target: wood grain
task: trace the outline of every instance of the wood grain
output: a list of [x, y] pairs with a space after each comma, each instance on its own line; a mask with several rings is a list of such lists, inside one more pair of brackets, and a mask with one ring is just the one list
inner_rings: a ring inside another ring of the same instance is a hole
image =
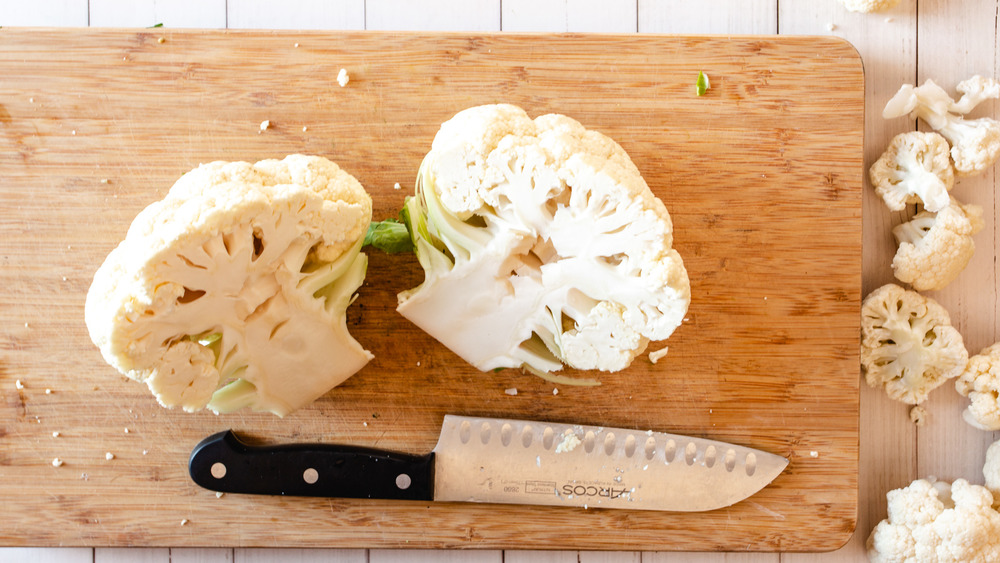
[[[0, 257], [0, 487], [12, 525], [0, 532], [6, 545], [408, 547], [629, 550], [820, 550], [840, 546], [854, 529], [857, 505], [858, 421], [857, 312], [860, 302], [863, 79], [859, 57], [847, 43], [829, 38], [233, 32], [0, 30], [2, 125], [0, 132], [0, 236], [9, 243]], [[326, 155], [357, 176], [374, 196], [376, 218], [394, 215], [405, 195], [392, 184], [408, 185], [439, 123], [466, 106], [497, 101], [517, 103], [534, 115], [561, 111], [621, 142], [673, 215], [677, 245], [691, 274], [694, 297], [687, 321], [670, 340], [670, 355], [655, 366], [641, 359], [597, 388], [559, 388], [515, 371], [486, 375], [473, 370], [393, 313], [395, 294], [423, 278], [414, 259], [371, 253], [369, 276], [349, 317], [352, 333], [377, 356], [368, 367], [312, 406], [281, 420], [262, 414], [192, 415], [160, 409], [142, 387], [113, 373], [90, 343], [82, 322], [83, 299], [94, 271], [140, 209], [162, 196], [180, 173], [209, 160], [253, 160], [296, 152]], [[192, 485], [184, 470], [188, 452], [206, 434], [231, 427], [268, 441], [324, 440], [423, 452], [433, 447], [442, 415], [451, 412], [657, 429], [731, 441], [789, 456], [792, 465], [771, 487], [733, 508], [695, 515], [314, 499], [215, 496]], [[691, 93], [699, 69], [712, 75], [713, 90], [703, 99]], [[341, 66], [351, 71], [352, 83], [341, 89], [333, 80]]]

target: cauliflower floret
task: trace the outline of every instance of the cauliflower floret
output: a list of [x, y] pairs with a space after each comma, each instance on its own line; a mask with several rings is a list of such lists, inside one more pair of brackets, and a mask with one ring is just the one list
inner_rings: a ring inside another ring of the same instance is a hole
[[986, 488], [993, 494], [995, 506], [1000, 500], [1000, 440], [990, 445], [986, 453], [983, 471]]
[[956, 89], [964, 95], [957, 103], [939, 86], [929, 79], [919, 87], [906, 84], [888, 101], [883, 111], [883, 117], [888, 119], [905, 115], [921, 119], [951, 143], [951, 155], [956, 172], [962, 177], [982, 173], [1000, 157], [1000, 122], [990, 118], [967, 120], [962, 117], [984, 100], [1000, 98], [1000, 84], [994, 79], [977, 75], [960, 83]]
[[563, 115], [545, 115], [533, 120], [520, 108], [510, 105], [489, 105], [464, 110], [442, 125], [420, 169], [415, 197], [409, 199], [404, 213], [426, 279], [420, 286], [400, 294], [399, 312], [481, 371], [520, 366], [543, 376], [566, 363], [577, 369], [622, 370], [653, 340], [664, 340], [680, 325], [690, 301], [690, 284], [680, 256], [672, 247], [672, 223], [664, 204], [655, 197], [624, 150], [612, 140]]
[[878, 523], [867, 540], [869, 560], [875, 563], [913, 562], [942, 563], [992, 563], [1000, 560], [1000, 514], [992, 508], [993, 496], [986, 488], [958, 479], [951, 484], [919, 479], [904, 488], [888, 492], [888, 518]]
[[884, 386], [889, 398], [909, 404], [921, 404], [931, 391], [962, 372], [968, 361], [968, 354], [960, 333], [952, 327], [947, 311], [933, 300], [894, 284], [887, 284], [875, 290], [865, 298], [862, 307], [862, 337], [861, 360], [867, 383], [873, 387]]
[[894, 228], [892, 232], [899, 245], [892, 264], [895, 277], [902, 282], [909, 283], [918, 291], [942, 289], [954, 280], [964, 269], [972, 258], [975, 248], [973, 236], [983, 229], [982, 207], [972, 204], [962, 204], [953, 198], [950, 205], [935, 213], [925, 211], [917, 214], [909, 221]]
[[325, 158], [293, 155], [281, 160], [266, 160], [253, 164], [216, 162], [202, 166], [180, 177], [164, 199], [139, 212], [124, 239], [97, 271], [87, 297], [85, 314], [88, 331], [108, 363], [132, 379], [146, 383], [161, 405], [195, 411], [206, 407], [220, 413], [247, 406], [282, 416], [314, 400], [363, 367], [373, 357], [348, 334], [345, 312], [365, 274], [368, 259], [359, 250], [371, 216], [371, 199], [356, 179]]
[[892, 211], [902, 211], [909, 203], [921, 203], [927, 211], [937, 212], [951, 202], [948, 192], [953, 187], [954, 173], [949, 156], [949, 149], [946, 139], [939, 134], [914, 131], [896, 135], [886, 150], [869, 170], [870, 179], [876, 191]]
[[864, 13], [870, 13], [888, 10], [898, 5], [899, 0], [840, 0], [848, 11]]
[[967, 423], [982, 430], [992, 431], [1000, 430], [1000, 342], [981, 350], [977, 355], [971, 357], [965, 369], [956, 381], [956, 389], [962, 395], [969, 398], [971, 403], [963, 413], [963, 417]]

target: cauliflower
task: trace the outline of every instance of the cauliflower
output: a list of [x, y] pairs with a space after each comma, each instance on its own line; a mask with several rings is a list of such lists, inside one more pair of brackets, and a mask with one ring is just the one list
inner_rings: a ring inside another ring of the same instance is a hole
[[848, 11], [864, 13], [881, 12], [892, 8], [899, 4], [899, 0], [840, 0]]
[[963, 417], [967, 423], [982, 430], [993, 431], [1000, 430], [1000, 342], [981, 350], [977, 355], [971, 357], [965, 369], [956, 381], [956, 389], [961, 395], [969, 398], [971, 403], [963, 413]]
[[1000, 560], [1000, 514], [992, 508], [993, 497], [987, 488], [958, 479], [951, 484], [919, 479], [904, 488], [888, 492], [888, 518], [877, 524], [867, 541], [869, 560], [875, 563], [905, 562], [922, 563], [993, 563]]
[[522, 367], [544, 377], [566, 364], [578, 369], [623, 370], [653, 340], [664, 340], [680, 325], [690, 302], [690, 284], [680, 256], [672, 247], [672, 223], [664, 204], [655, 197], [624, 150], [614, 141], [566, 116], [553, 114], [530, 119], [523, 109], [510, 105], [488, 105], [463, 110], [441, 126], [420, 168], [415, 196], [408, 199], [404, 213], [425, 278], [422, 284], [399, 295], [399, 312], [479, 370]]
[[952, 198], [952, 203], [937, 213], [924, 211], [917, 214], [909, 221], [894, 228], [892, 232], [899, 245], [892, 264], [895, 277], [902, 282], [909, 283], [918, 291], [942, 289], [954, 280], [965, 268], [973, 256], [975, 247], [973, 236], [983, 228], [982, 207], [972, 204], [962, 204]]
[[982, 173], [1000, 157], [1000, 123], [991, 118], [967, 120], [962, 117], [984, 100], [1000, 98], [1000, 82], [977, 75], [960, 83], [956, 89], [964, 95], [956, 102], [939, 86], [929, 79], [919, 87], [906, 84], [888, 101], [883, 111], [883, 117], [887, 119], [907, 115], [921, 119], [947, 139], [952, 146], [951, 155], [957, 174], [967, 176]]
[[86, 300], [85, 319], [91, 337], [106, 361], [128, 377], [146, 383], [161, 405], [195, 411], [206, 407], [218, 413], [248, 406], [282, 416], [314, 400], [362, 368], [373, 357], [348, 334], [345, 312], [366, 273], [367, 257], [359, 252], [371, 215], [371, 199], [356, 179], [325, 158], [293, 155], [281, 160], [265, 160], [255, 164], [216, 162], [201, 166], [179, 178], [166, 197], [138, 213], [125, 238], [98, 269]]
[[995, 506], [1000, 499], [1000, 441], [997, 441], [989, 446], [986, 453], [983, 471], [985, 482], [985, 487], [993, 494]]
[[867, 296], [862, 305], [862, 335], [861, 360], [867, 383], [873, 387], [884, 386], [889, 398], [909, 404], [921, 404], [931, 391], [962, 372], [968, 361], [968, 353], [959, 332], [951, 326], [948, 312], [933, 300], [893, 284], [887, 284], [877, 289]]
[[885, 152], [870, 168], [869, 177], [876, 191], [892, 211], [901, 211], [910, 203], [921, 203], [927, 211], [938, 212], [951, 202], [948, 192], [953, 187], [954, 173], [949, 156], [948, 142], [939, 134], [914, 131], [896, 135]]

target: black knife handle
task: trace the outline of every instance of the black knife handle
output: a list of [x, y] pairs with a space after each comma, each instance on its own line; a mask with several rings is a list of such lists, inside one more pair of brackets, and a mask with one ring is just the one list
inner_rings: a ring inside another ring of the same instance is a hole
[[206, 438], [194, 448], [189, 461], [189, 473], [196, 484], [217, 492], [276, 495], [415, 500], [433, 500], [433, 452], [423, 456], [398, 453], [369, 448], [323, 444], [290, 444], [271, 446], [247, 445], [231, 431], [224, 431]]

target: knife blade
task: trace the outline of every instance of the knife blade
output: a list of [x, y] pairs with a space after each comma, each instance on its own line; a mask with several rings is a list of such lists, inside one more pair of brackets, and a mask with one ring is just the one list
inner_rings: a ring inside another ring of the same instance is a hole
[[784, 457], [743, 446], [708, 439], [656, 432], [582, 425], [446, 415], [436, 447], [426, 456], [346, 445], [315, 444], [250, 445], [228, 430], [208, 437], [195, 447], [188, 462], [192, 481], [209, 490], [232, 493], [541, 505], [691, 512], [723, 508], [747, 498], [772, 482], [789, 464]]

